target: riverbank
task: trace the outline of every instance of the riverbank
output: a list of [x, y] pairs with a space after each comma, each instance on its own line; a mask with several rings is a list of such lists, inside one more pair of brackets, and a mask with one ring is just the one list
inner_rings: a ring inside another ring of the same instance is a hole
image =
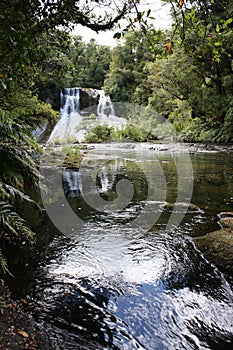
[[12, 300], [10, 293], [3, 280], [0, 278], [0, 350], [27, 350], [25, 349], [34, 350], [52, 350], [53, 348], [52, 339], [50, 339], [48, 334], [43, 329], [39, 327], [31, 316], [27, 314], [23, 311], [23, 304], [26, 303], [26, 300], [22, 300], [16, 301]]

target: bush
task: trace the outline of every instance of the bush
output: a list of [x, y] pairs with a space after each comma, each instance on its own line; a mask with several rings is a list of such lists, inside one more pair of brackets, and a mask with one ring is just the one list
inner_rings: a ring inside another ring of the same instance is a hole
[[99, 143], [108, 141], [112, 140], [113, 141], [123, 141], [123, 140], [127, 141], [144, 142], [157, 139], [156, 133], [152, 130], [147, 130], [143, 128], [139, 125], [129, 123], [125, 127], [114, 130], [114, 128], [106, 125], [98, 125], [91, 128], [85, 138], [85, 142], [92, 143]]
[[108, 141], [112, 139], [113, 139], [114, 128], [106, 125], [97, 125], [93, 127], [92, 127], [87, 134], [84, 141], [90, 143], [99, 143]]
[[152, 132], [154, 131], [148, 131], [140, 126], [140, 125], [131, 124], [127, 124], [124, 128], [116, 130], [115, 135], [115, 139], [118, 140], [126, 140], [138, 142], [144, 142], [157, 139], [157, 136]]

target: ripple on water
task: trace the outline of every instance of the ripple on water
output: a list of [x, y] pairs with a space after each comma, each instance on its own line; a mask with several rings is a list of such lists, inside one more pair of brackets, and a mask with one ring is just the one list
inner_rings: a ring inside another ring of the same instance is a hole
[[[230, 192], [232, 185], [231, 155], [222, 157], [202, 152], [192, 155], [195, 181], [192, 202], [205, 210], [188, 214], [179, 228], [167, 231], [165, 227], [171, 213], [164, 210], [164, 203], [146, 199], [144, 180], [138, 172], [138, 167], [132, 167], [131, 161], [127, 171], [128, 178], [135, 171], [138, 181], [133, 181], [137, 188], [136, 195], [125, 209], [110, 213], [94, 212], [84, 206], [82, 218], [86, 222], [76, 236], [69, 240], [55, 240], [51, 243], [50, 256], [41, 268], [40, 274], [35, 282], [34, 299], [31, 303], [34, 315], [48, 327], [52, 336], [58, 339], [57, 349], [105, 350], [109, 349], [120, 350], [229, 350], [233, 348], [233, 319], [232, 312], [233, 292], [223, 275], [196, 250], [190, 237], [209, 232], [218, 224], [214, 213], [225, 210], [226, 203], [230, 202]], [[129, 144], [128, 148], [124, 145], [110, 144], [106, 155], [106, 145], [95, 145], [92, 160], [101, 156], [105, 161], [115, 159], [116, 149], [119, 160], [120, 173], [126, 164], [121, 159], [145, 161], [148, 174], [152, 174], [153, 183], [158, 185], [158, 180], [153, 174], [154, 169], [147, 165], [154, 159], [162, 163], [167, 185], [167, 197], [156, 198], [173, 203], [177, 198], [177, 172], [169, 152], [174, 146], [166, 145], [167, 151], [156, 145]], [[137, 228], [127, 228], [126, 222], [135, 218], [142, 208], [160, 215], [155, 225], [149, 232], [143, 233]], [[105, 180], [109, 177], [109, 181], [102, 183], [101, 194], [111, 201], [113, 197], [112, 178], [106, 169]], [[74, 206], [80, 209], [84, 203], [74, 197]], [[216, 181], [211, 174], [217, 174], [221, 182], [221, 187]], [[203, 148], [192, 146], [193, 152]], [[149, 152], [145, 152], [151, 145], [153, 149]], [[180, 152], [178, 145], [175, 152]]]
[[59, 338], [62, 343], [61, 349], [137, 349], [157, 350], [174, 349], [231, 349], [233, 329], [232, 322], [232, 290], [219, 272], [204, 259], [194, 248], [189, 239], [185, 239], [181, 232], [168, 233], [164, 231], [141, 234], [139, 230], [122, 230], [116, 225], [107, 231], [105, 222], [104, 227], [89, 227], [61, 248], [59, 254], [48, 262], [46, 267], [47, 275], [37, 282], [35, 294], [34, 314], [51, 328], [51, 334]]

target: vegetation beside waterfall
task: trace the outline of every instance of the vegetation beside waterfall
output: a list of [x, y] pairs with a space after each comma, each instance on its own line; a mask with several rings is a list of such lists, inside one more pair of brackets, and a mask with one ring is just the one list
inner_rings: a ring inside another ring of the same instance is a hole
[[[43, 214], [39, 203], [39, 175], [37, 160], [41, 151], [33, 136], [35, 129], [47, 121], [55, 123], [59, 116], [59, 88], [75, 86], [104, 88], [114, 101], [125, 101], [137, 105], [142, 105], [145, 110], [152, 110], [168, 120], [185, 141], [233, 142], [233, 66], [232, 61], [233, 49], [233, 9], [231, 1], [169, 1], [173, 6], [173, 27], [171, 31], [155, 30], [148, 19], [151, 13], [139, 13], [137, 6], [139, 1], [121, 1], [113, 8], [115, 2], [99, 1], [80, 2], [75, 0], [67, 1], [44, 1], [2, 0], [0, 6], [0, 55], [1, 59], [0, 78], [0, 246], [0, 277], [5, 278], [7, 274], [11, 275], [9, 258], [11, 249], [20, 250], [25, 246], [32, 246], [36, 239], [36, 225], [25, 214], [22, 208], [27, 207], [30, 212], [35, 211], [39, 218]], [[93, 142], [116, 140], [149, 141], [162, 137], [151, 112], [150, 118], [142, 113], [138, 119], [136, 115], [129, 117], [128, 124], [117, 131], [104, 125], [92, 128], [86, 137], [86, 141]], [[123, 17], [127, 17], [131, 14], [129, 25], [114, 36], [122, 39], [115, 48], [103, 46], [92, 40], [88, 43], [84, 42], [81, 36], [72, 36], [69, 31], [78, 23], [96, 31], [106, 30], [114, 27]], [[61, 151], [65, 158], [65, 166], [78, 167], [82, 158], [79, 146], [68, 148], [64, 146]], [[34, 344], [26, 332], [20, 329], [17, 337], [25, 337], [26, 347], [34, 348]], [[0, 314], [5, 312], [5, 296], [0, 295]], [[13, 341], [15, 333], [10, 333], [7, 341]], [[7, 348], [4, 338], [1, 333], [2, 347]], [[59, 152], [55, 152], [56, 157], [60, 157]], [[13, 323], [18, 316], [14, 314]], [[95, 7], [102, 9], [96, 12]]]
[[[185, 142], [232, 142], [233, 128], [232, 116], [233, 110], [232, 100], [233, 86], [232, 51], [233, 35], [232, 6], [229, 1], [222, 2], [217, 5], [209, 5], [205, 11], [204, 5], [198, 7], [198, 1], [193, 1], [192, 6], [184, 5], [178, 10], [176, 6], [172, 31], [155, 30], [151, 24], [146, 26], [142, 21], [141, 26], [133, 30], [128, 28], [116, 47], [112, 49], [98, 44], [93, 40], [86, 45], [80, 36], [72, 37], [67, 33], [59, 31], [53, 34], [54, 40], [49, 36], [46, 40], [46, 51], [49, 47], [50, 57], [43, 61], [43, 69], [37, 83], [40, 98], [47, 99], [51, 91], [58, 91], [61, 86], [77, 86], [103, 88], [111, 97], [112, 101], [119, 102], [127, 102], [148, 107], [170, 121]], [[53, 105], [58, 108], [58, 100]], [[44, 40], [41, 45], [45, 51]], [[54, 80], [54, 71], [56, 76]]]
[[[124, 43], [113, 49], [110, 70], [105, 81], [104, 88], [116, 102], [122, 100], [149, 106], [170, 121], [185, 141], [224, 142], [233, 142], [233, 111], [232, 107], [233, 79], [232, 52], [233, 34], [233, 9], [230, 1], [210, 2], [191, 1], [191, 5], [181, 2], [179, 11], [174, 10], [173, 30], [170, 32], [158, 31], [142, 22], [141, 30], [126, 34]], [[143, 34], [147, 30], [147, 45]], [[170, 1], [176, 6], [175, 1]]]
[[[2, 1], [0, 22], [1, 62], [0, 80], [1, 122], [0, 126], [1, 140], [1, 222], [5, 229], [1, 233], [1, 266], [4, 271], [5, 230], [15, 234], [26, 224], [17, 213], [17, 198], [26, 201], [30, 201], [25, 175], [30, 177], [29, 182], [38, 181], [36, 165], [32, 155], [37, 146], [32, 139], [31, 131], [44, 120], [57, 120], [58, 114], [46, 102], [50, 101], [55, 108], [59, 109], [58, 92], [61, 87], [78, 86], [104, 88], [114, 101], [126, 101], [148, 107], [168, 119], [185, 141], [233, 142], [233, 106], [232, 102], [233, 84], [232, 52], [233, 42], [233, 10], [231, 1], [212, 2], [200, 1], [183, 2], [170, 1], [173, 11], [173, 27], [170, 31], [156, 30], [148, 20], [151, 12], [141, 13], [134, 3], [123, 2], [114, 10], [105, 7], [106, 11], [97, 19], [94, 8], [90, 5], [74, 11], [75, 1], [71, 5], [67, 2], [50, 4], [50, 2], [37, 3], [14, 0], [10, 4], [6, 1]], [[121, 130], [115, 131], [97, 127], [87, 136], [87, 140], [100, 142], [109, 138], [145, 141], [159, 137], [147, 123], [147, 116], [141, 115], [140, 121], [131, 119], [128, 125]], [[71, 36], [69, 31], [76, 22], [95, 30], [107, 30], [131, 12], [132, 16], [127, 27], [122, 31], [116, 32], [115, 37], [122, 39], [114, 49], [98, 44], [93, 40], [85, 44], [81, 36]]]

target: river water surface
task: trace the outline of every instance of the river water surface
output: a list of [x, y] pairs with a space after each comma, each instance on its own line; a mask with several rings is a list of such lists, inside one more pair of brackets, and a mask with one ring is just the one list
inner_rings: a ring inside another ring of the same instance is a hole
[[[122, 350], [175, 350], [204, 349], [229, 350], [233, 348], [233, 298], [232, 283], [229, 277], [224, 275], [195, 248], [192, 238], [218, 229], [217, 218], [219, 212], [232, 210], [233, 200], [233, 149], [213, 146], [209, 150], [202, 146], [188, 147], [188, 156], [191, 160], [192, 167], [187, 170], [187, 150], [174, 146], [146, 144], [142, 145], [126, 144], [118, 145], [95, 145], [84, 170], [84, 175], [80, 178], [78, 169], [67, 169], [63, 171], [63, 188], [71, 208], [82, 221], [81, 227], [62, 215], [62, 197], [58, 190], [57, 199], [51, 202], [50, 206], [57, 208], [57, 215], [61, 217], [68, 233], [59, 234], [55, 226], [48, 222], [41, 230], [44, 234], [53, 235], [47, 248], [43, 248], [34, 258], [36, 262], [34, 272], [29, 268], [18, 274], [15, 282], [20, 288], [13, 287], [16, 296], [24, 297], [29, 295], [28, 309], [39, 323], [43, 324], [54, 339], [56, 349], [105, 350], [109, 349]], [[85, 174], [96, 168], [98, 161], [102, 164], [95, 183], [99, 196], [108, 204], [117, 199], [117, 183], [124, 178], [132, 184], [134, 192], [129, 201], [122, 209], [119, 204], [114, 210], [100, 210], [90, 203], [86, 203], [83, 193], [85, 185]], [[186, 213], [184, 207], [172, 212], [164, 207], [164, 202], [173, 203], [178, 199], [190, 201], [199, 207]], [[144, 212], [154, 215], [154, 219], [146, 230]], [[167, 225], [173, 214], [172, 226]], [[177, 171], [178, 163], [182, 172]]]

